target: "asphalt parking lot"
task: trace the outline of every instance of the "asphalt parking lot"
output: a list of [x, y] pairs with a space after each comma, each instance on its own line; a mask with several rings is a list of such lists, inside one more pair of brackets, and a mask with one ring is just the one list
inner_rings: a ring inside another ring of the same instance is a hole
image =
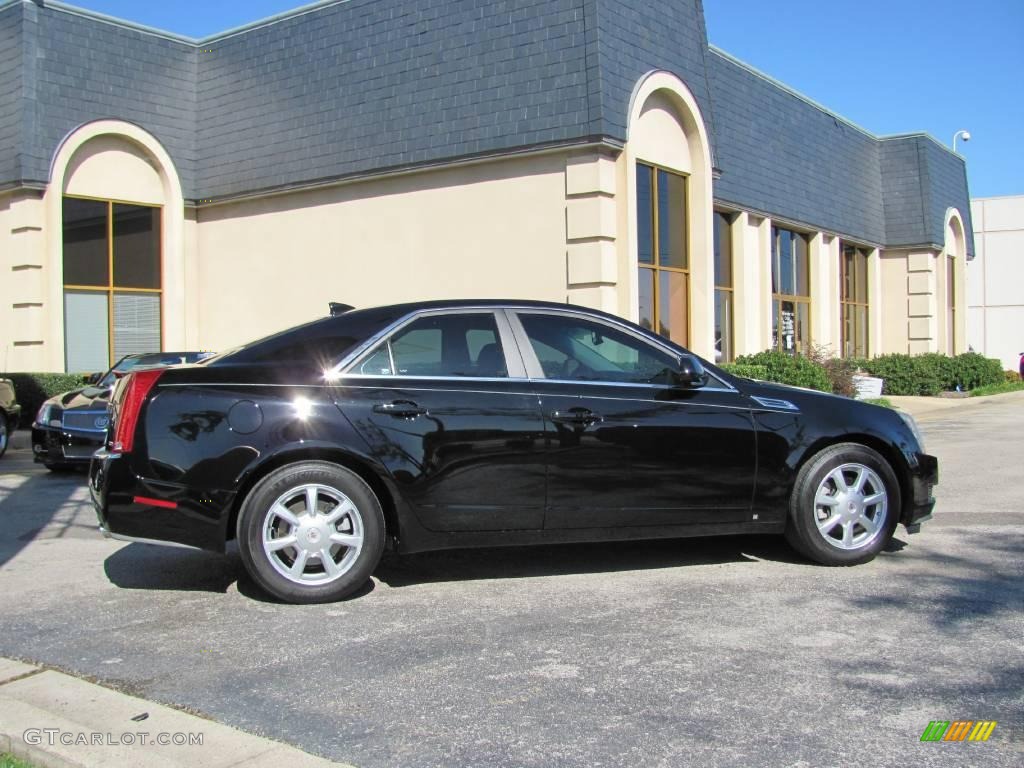
[[[921, 421], [928, 449], [941, 459], [936, 518], [913, 537], [899, 529], [893, 548], [867, 566], [832, 570], [804, 563], [779, 540], [750, 537], [441, 553], [387, 559], [362, 594], [342, 604], [291, 607], [267, 600], [248, 580], [237, 557], [107, 541], [98, 535], [81, 474], [53, 475], [33, 466], [27, 450], [12, 450], [0, 463], [0, 655], [40, 662], [358, 766], [784, 766], [1024, 765], [1024, 493], [1024, 397], [1014, 395], [929, 415]], [[922, 743], [919, 739], [930, 720], [996, 720], [998, 725], [987, 743]]]

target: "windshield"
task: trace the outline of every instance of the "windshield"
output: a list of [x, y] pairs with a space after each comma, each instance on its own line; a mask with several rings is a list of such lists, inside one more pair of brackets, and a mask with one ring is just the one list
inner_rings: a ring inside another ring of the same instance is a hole
[[100, 388], [107, 388], [113, 386], [117, 379], [121, 377], [131, 369], [145, 367], [167, 366], [191, 363], [195, 363], [213, 356], [213, 352], [166, 352], [128, 355], [122, 358], [97, 382], [96, 386]]

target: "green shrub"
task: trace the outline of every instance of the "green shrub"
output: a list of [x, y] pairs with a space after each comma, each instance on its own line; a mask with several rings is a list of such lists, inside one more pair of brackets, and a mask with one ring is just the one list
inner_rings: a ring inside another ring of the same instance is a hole
[[765, 380], [828, 392], [832, 392], [832, 386], [825, 368], [812, 360], [800, 355], [793, 356], [783, 352], [774, 350], [738, 357], [735, 362], [737, 365], [750, 366], [758, 366], [764, 369], [765, 373], [763, 377]]
[[864, 368], [869, 374], [883, 379], [883, 395], [934, 395], [943, 389], [944, 383], [935, 361], [924, 355], [915, 357], [905, 354], [895, 353], [881, 356], [865, 361]]
[[765, 366], [734, 363], [729, 364], [725, 364], [718, 366], [727, 372], [736, 376], [752, 379], [766, 380], [768, 372]]
[[959, 385], [962, 390], [972, 390], [977, 388], [1001, 383], [1004, 379], [1001, 361], [985, 357], [979, 354], [970, 352], [959, 355], [953, 359], [953, 388]]
[[37, 373], [7, 373], [0, 376], [8, 378], [13, 382], [17, 398], [22, 407], [21, 418], [21, 426], [26, 427], [30, 425], [42, 403], [51, 397], [83, 386], [83, 376], [79, 374]]
[[934, 395], [943, 390], [952, 391], [958, 388], [964, 391], [1004, 381], [1000, 362], [975, 353], [966, 353], [953, 357], [936, 353], [928, 353], [916, 356], [901, 354], [884, 355], [863, 362], [862, 366], [867, 372], [884, 380], [883, 393], [887, 395]]
[[1008, 370], [1004, 370], [1004, 380], [1009, 383], [1013, 383], [1022, 381], [1020, 375], [1018, 371]]

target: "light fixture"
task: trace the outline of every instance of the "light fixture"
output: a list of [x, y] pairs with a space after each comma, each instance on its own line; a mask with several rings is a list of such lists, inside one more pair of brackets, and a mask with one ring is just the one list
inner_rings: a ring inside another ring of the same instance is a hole
[[958, 137], [963, 139], [964, 143], [971, 139], [971, 135], [969, 131], [963, 129], [956, 132], [953, 137], [953, 151], [956, 152], [957, 142]]

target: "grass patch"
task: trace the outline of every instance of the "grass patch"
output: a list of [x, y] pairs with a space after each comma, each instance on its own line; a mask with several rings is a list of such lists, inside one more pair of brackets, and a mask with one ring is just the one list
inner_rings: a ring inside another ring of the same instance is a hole
[[19, 759], [7, 753], [2, 753], [0, 756], [0, 768], [36, 768], [31, 764]]
[[865, 399], [863, 402], [891, 409], [896, 409], [892, 402], [888, 399], [883, 397], [884, 398], [873, 398]]
[[1024, 382], [1018, 381], [1016, 382], [1005, 382], [978, 387], [970, 391], [970, 396], [974, 397], [1000, 394], [1024, 390]]

